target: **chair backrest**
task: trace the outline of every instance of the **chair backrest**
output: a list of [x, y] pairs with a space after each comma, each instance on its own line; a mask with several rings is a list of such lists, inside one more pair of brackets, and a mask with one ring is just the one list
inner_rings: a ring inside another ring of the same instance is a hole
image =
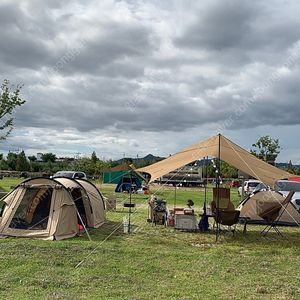
[[240, 211], [238, 210], [220, 210], [215, 217], [215, 221], [220, 224], [230, 226], [235, 224], [238, 223], [240, 214]]
[[222, 208], [227, 208], [228, 203], [230, 200], [230, 189], [228, 188], [218, 187], [220, 188], [213, 188], [213, 199], [216, 203], [217, 205], [218, 201], [218, 197], [219, 199], [219, 208], [224, 209]]
[[230, 201], [230, 199], [226, 198], [220, 198], [219, 201], [219, 208], [222, 209], [227, 209], [228, 205]]
[[230, 199], [230, 188], [224, 188], [222, 187], [216, 188], [214, 186], [213, 191], [213, 200], [217, 200], [218, 195], [219, 193], [219, 198], [225, 198]]
[[214, 214], [216, 210], [213, 207], [220, 209], [234, 209], [234, 206], [230, 205], [230, 189], [228, 188], [218, 187], [220, 188], [215, 187], [214, 189], [213, 187], [213, 201], [211, 205], [212, 209], [212, 211]]
[[[220, 201], [219, 204], [219, 209], [222, 210], [235, 210], [234, 204], [228, 199], [224, 200], [226, 201]], [[212, 212], [214, 214], [216, 214], [217, 209], [217, 205], [215, 201], [215, 200], [210, 203]]]
[[289, 203], [295, 192], [296, 191], [290, 191], [286, 198], [281, 202], [280, 203], [276, 203], [275, 205], [268, 208], [260, 213], [259, 216], [263, 219], [267, 220], [269, 222], [275, 221], [279, 216], [280, 210], [286, 206]]

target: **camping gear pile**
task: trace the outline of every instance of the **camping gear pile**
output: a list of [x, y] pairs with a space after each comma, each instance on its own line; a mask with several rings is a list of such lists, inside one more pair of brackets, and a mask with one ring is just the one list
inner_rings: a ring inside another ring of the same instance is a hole
[[168, 212], [167, 209], [167, 201], [160, 198], [157, 198], [153, 195], [151, 195], [151, 198], [149, 204], [149, 214], [148, 221], [153, 223], [154, 224], [166, 225]]

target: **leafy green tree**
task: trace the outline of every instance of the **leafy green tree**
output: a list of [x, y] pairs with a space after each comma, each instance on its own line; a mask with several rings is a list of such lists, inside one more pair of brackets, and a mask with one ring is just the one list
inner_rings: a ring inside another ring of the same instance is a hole
[[133, 164], [133, 159], [131, 158], [124, 158], [124, 162], [128, 164], [129, 165]]
[[41, 172], [43, 169], [43, 165], [40, 163], [36, 161], [31, 161], [29, 162], [30, 166], [30, 171], [33, 172]]
[[26, 152], [22, 151], [18, 154], [16, 162], [16, 170], [19, 171], [28, 171], [30, 170], [30, 166], [28, 161], [25, 155], [25, 153]]
[[8, 167], [7, 160], [3, 158], [0, 160], [0, 169], [3, 170], [8, 170]]
[[94, 164], [97, 164], [95, 163], [99, 160], [97, 156], [95, 151], [94, 150], [91, 156], [91, 159]]
[[28, 156], [29, 161], [31, 162], [35, 162], [37, 159], [37, 157], [33, 155], [32, 156]]
[[216, 174], [214, 166], [211, 162], [212, 161], [209, 161], [205, 163], [202, 168], [203, 178], [207, 178], [205, 177], [211, 178], [215, 178], [216, 176]]
[[149, 165], [149, 162], [148, 161], [144, 159], [140, 159], [136, 166], [137, 168], [141, 168]]
[[42, 154], [41, 159], [45, 162], [49, 162], [54, 163], [56, 159], [57, 158], [55, 154], [51, 153], [45, 153], [47, 154]]
[[111, 161], [106, 161], [98, 160], [96, 164], [96, 172], [99, 173], [100, 173], [101, 170], [108, 169], [111, 167], [110, 162]]
[[291, 159], [288, 164], [287, 171], [290, 173], [294, 173], [295, 172]]
[[59, 168], [59, 170], [67, 170], [69, 165], [68, 159], [64, 159], [63, 161], [58, 164]]
[[255, 149], [250, 149], [250, 153], [263, 160], [266, 162], [275, 162], [276, 159], [278, 155], [282, 149], [279, 145], [279, 140], [277, 139], [271, 139], [269, 135], [265, 135], [267, 136], [260, 137], [258, 141], [251, 146], [257, 148]]
[[53, 167], [53, 162], [50, 160], [48, 160], [44, 166], [44, 170], [49, 171], [51, 171], [52, 170], [54, 166]]
[[82, 157], [78, 162], [79, 164], [78, 169], [86, 173], [87, 175], [92, 176], [94, 173], [95, 168], [95, 164], [93, 162], [91, 158], [87, 157]]
[[11, 152], [9, 152], [7, 156], [7, 162], [8, 168], [6, 169], [11, 170], [16, 170], [16, 166], [17, 156], [19, 156], [15, 153]]
[[221, 161], [220, 166], [220, 172], [223, 178], [237, 178], [238, 176], [238, 169], [233, 166], [227, 163], [228, 162]]
[[1, 119], [0, 131], [7, 130], [4, 134], [0, 136], [0, 140], [5, 140], [11, 132], [13, 128], [13, 121], [14, 119], [13, 114], [16, 107], [23, 105], [26, 101], [21, 99], [20, 96], [20, 92], [22, 88], [22, 85], [18, 85], [15, 89], [14, 85], [10, 85], [10, 81], [6, 79], [5, 79], [3, 84], [1, 85], [0, 92], [0, 121]]
[[120, 164], [120, 162], [118, 161], [114, 161], [110, 159], [111, 160], [106, 161], [108, 162], [108, 167], [106, 168], [112, 168]]

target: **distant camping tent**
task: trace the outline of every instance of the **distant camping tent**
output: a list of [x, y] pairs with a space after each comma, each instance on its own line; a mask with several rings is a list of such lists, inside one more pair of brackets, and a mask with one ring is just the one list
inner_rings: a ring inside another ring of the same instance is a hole
[[253, 177], [263, 182], [267, 185], [274, 187], [274, 185], [277, 180], [293, 177], [299, 177], [299, 176], [291, 174], [273, 166], [259, 159], [253, 155], [232, 142], [220, 134], [217, 135], [188, 147], [177, 153], [163, 160], [146, 167], [136, 169], [136, 171], [150, 174], [151, 177], [149, 183], [160, 177], [168, 173], [204, 157], [213, 156], [232, 165]]
[[[275, 204], [281, 203], [285, 199], [280, 193], [273, 191], [259, 191], [253, 194], [252, 194], [243, 200], [240, 205], [238, 209], [240, 211], [240, 215], [248, 218], [247, 223], [252, 224], [266, 224], [266, 221], [259, 217], [259, 213]], [[279, 213], [280, 217], [277, 224], [279, 225], [296, 226], [300, 226], [300, 215], [296, 208], [290, 201], [285, 208], [283, 207]]]
[[123, 175], [116, 187], [115, 192], [130, 192], [130, 190], [133, 192], [139, 189], [141, 189], [141, 183], [139, 178], [135, 176], [131, 175]]
[[112, 168], [106, 169], [101, 171], [102, 174], [103, 172], [103, 183], [107, 183], [118, 184], [121, 178], [125, 175], [132, 174], [130, 175], [136, 176], [146, 181], [146, 180], [141, 173], [137, 172], [135, 167], [133, 164], [129, 165], [125, 162], [119, 165]]
[[18, 237], [38, 238], [42, 239], [59, 240], [69, 238], [78, 235], [80, 226], [86, 227], [97, 228], [103, 224], [106, 220], [105, 215], [105, 208], [103, 198], [101, 194], [94, 185], [87, 181], [82, 179], [58, 178], [53, 179], [47, 178], [33, 178], [25, 181], [18, 185], [15, 189], [2, 199], [3, 203], [0, 216], [0, 236], [5, 237], [9, 236]]

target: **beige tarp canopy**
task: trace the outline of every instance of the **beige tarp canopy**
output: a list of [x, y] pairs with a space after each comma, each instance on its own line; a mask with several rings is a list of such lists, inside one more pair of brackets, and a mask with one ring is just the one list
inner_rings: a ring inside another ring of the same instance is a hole
[[220, 153], [220, 159], [232, 165], [273, 188], [276, 180], [292, 177], [299, 177], [277, 168], [257, 158], [248, 152], [232, 142], [220, 134], [219, 134], [210, 138], [193, 145], [163, 160], [149, 166], [137, 169], [136, 171], [147, 173], [151, 175], [149, 182], [151, 182], [160, 177], [168, 173], [197, 160], [209, 156], [219, 157], [219, 151]]

